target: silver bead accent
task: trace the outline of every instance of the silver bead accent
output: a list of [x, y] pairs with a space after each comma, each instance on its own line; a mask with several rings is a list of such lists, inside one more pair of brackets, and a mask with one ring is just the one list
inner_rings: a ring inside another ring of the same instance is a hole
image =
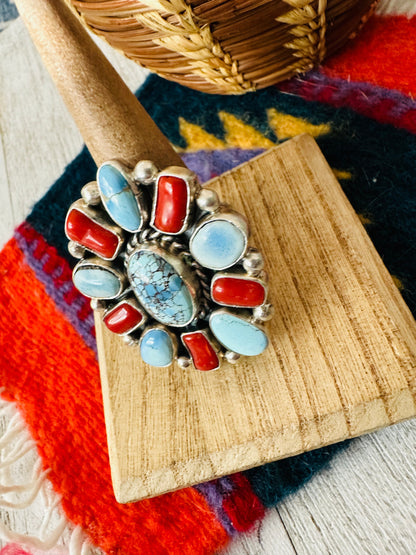
[[98, 185], [96, 181], [91, 181], [84, 186], [81, 190], [81, 195], [84, 201], [89, 205], [93, 206], [98, 205], [101, 201]]
[[224, 358], [231, 364], [235, 364], [240, 359], [240, 355], [238, 353], [231, 351], [226, 351], [224, 355]]
[[90, 302], [90, 307], [91, 305], [92, 310], [101, 310], [105, 309], [106, 305], [102, 300], [97, 299], [93, 298]]
[[254, 308], [253, 312], [253, 316], [255, 320], [264, 321], [262, 322], [268, 321], [273, 317], [274, 311], [273, 305], [269, 303], [266, 303], [262, 305]]
[[186, 369], [190, 367], [191, 365], [191, 361], [189, 358], [182, 356], [177, 359], [178, 366], [182, 369]]
[[155, 180], [158, 172], [158, 168], [156, 166], [152, 161], [148, 160], [140, 160], [136, 165], [132, 172], [132, 176], [134, 180], [143, 184], [144, 185], [148, 185], [152, 184]]
[[198, 208], [202, 211], [213, 212], [217, 210], [220, 204], [218, 195], [216, 191], [208, 188], [202, 188], [199, 193], [197, 197], [196, 201]]
[[263, 269], [264, 265], [264, 260], [262, 254], [256, 249], [250, 248], [247, 252], [243, 260], [243, 267], [248, 274], [253, 275], [257, 274]]
[[124, 335], [123, 337], [122, 335], [123, 342], [129, 346], [133, 346], [138, 344], [139, 342], [134, 338], [130, 335]]
[[83, 258], [83, 257], [85, 253], [85, 248], [77, 243], [71, 240], [68, 243], [68, 250], [71, 255], [75, 258], [79, 259]]

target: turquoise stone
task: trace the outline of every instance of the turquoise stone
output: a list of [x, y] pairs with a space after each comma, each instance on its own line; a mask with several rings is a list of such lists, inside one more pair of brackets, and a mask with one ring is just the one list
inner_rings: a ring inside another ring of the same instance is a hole
[[141, 304], [150, 315], [162, 324], [179, 327], [187, 325], [195, 317], [195, 309], [191, 294], [186, 284], [170, 263], [161, 256], [154, 252], [143, 250], [133, 253], [128, 262], [128, 275], [134, 291]]
[[100, 267], [87, 266], [83, 267], [82, 266], [75, 269], [73, 276], [73, 281], [75, 286], [81, 293], [90, 298], [107, 299], [113, 298], [119, 294], [121, 287], [120, 278], [108, 269]]
[[116, 167], [109, 163], [105, 163], [99, 169], [97, 175], [97, 181], [103, 203], [107, 211], [113, 220], [122, 228], [130, 232], [139, 231], [142, 220], [137, 201], [125, 177]]
[[246, 238], [244, 232], [231, 222], [224, 220], [212, 220], [202, 225], [194, 234], [190, 243], [190, 251], [195, 260], [204, 267], [216, 270], [224, 269], [230, 267], [238, 261], [244, 253], [246, 246]]
[[168, 333], [164, 330], [156, 328], [152, 328], [145, 332], [142, 336], [140, 344], [140, 350], [141, 356], [144, 362], [150, 365], [158, 367], [162, 367], [170, 365], [173, 361], [174, 351], [172, 341]]
[[212, 332], [218, 341], [229, 350], [245, 356], [254, 356], [258, 355], [264, 351], [268, 345], [268, 339], [265, 333], [255, 325], [248, 322], [244, 319], [234, 314], [220, 310], [212, 313], [210, 317], [209, 325]]

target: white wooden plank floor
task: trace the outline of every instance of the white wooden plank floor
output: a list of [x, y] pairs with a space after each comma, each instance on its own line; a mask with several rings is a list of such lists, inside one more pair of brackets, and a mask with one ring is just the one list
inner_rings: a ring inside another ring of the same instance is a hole
[[[225, 555], [238, 555], [347, 554], [416, 554], [416, 421], [410, 421], [353, 441], [350, 448], [336, 456], [328, 469], [316, 476], [305, 486], [282, 502], [277, 509], [270, 510], [262, 523], [254, 531], [235, 540], [226, 551]], [[82, 141], [43, 67], [19, 19], [0, 34], [0, 245], [11, 236], [13, 228], [27, 215], [31, 206], [60, 174], [65, 166], [80, 150]], [[145, 76], [145, 71], [111, 52], [112, 60], [133, 89], [137, 88]], [[30, 527], [34, 516], [22, 516], [13, 518], [22, 529]], [[383, 6], [399, 6], [399, 0], [386, 0]], [[34, 510], [43, 510], [41, 504]]]

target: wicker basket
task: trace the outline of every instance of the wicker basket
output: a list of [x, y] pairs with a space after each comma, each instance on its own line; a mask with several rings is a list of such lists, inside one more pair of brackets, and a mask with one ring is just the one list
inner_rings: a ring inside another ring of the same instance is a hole
[[150, 70], [168, 79], [207, 93], [238, 94], [266, 87], [310, 69], [344, 45], [359, 29], [378, 3], [373, 0], [71, 0], [85, 22], [93, 31], [106, 39], [112, 46]]

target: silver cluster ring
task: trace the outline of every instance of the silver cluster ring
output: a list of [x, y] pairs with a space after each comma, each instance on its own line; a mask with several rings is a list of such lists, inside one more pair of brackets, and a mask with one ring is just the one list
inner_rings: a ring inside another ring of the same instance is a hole
[[234, 364], [242, 356], [257, 356], [266, 349], [269, 341], [262, 325], [272, 317], [272, 306], [267, 298], [267, 278], [261, 253], [249, 245], [249, 227], [245, 217], [221, 202], [215, 190], [199, 186], [195, 173], [185, 168], [172, 166], [160, 171], [152, 161], [142, 160], [131, 170], [119, 161], [107, 161], [98, 168], [96, 181], [84, 185], [80, 198], [69, 207], [65, 224], [69, 253], [79, 259], [73, 271], [73, 282], [81, 293], [90, 298], [93, 308], [102, 311], [103, 322], [110, 331], [122, 336], [128, 344], [138, 345], [142, 359], [151, 366], [166, 367], [176, 360], [183, 370], [192, 366], [198, 370], [209, 371], [219, 369], [222, 359]]

